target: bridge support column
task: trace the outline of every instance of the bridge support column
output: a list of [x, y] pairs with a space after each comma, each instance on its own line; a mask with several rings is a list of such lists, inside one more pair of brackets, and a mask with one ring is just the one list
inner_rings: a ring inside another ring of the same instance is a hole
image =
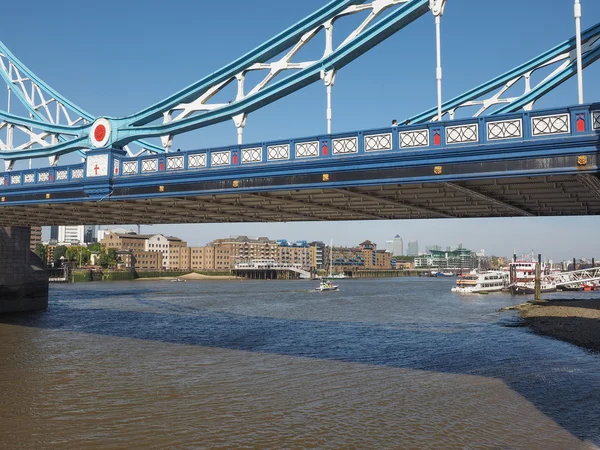
[[0, 313], [33, 311], [46, 309], [48, 305], [49, 274], [45, 264], [37, 255], [30, 250], [30, 227], [0, 227]]

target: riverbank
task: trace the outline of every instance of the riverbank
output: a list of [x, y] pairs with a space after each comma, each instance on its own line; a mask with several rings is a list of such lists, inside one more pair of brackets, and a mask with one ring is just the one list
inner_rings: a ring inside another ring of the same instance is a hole
[[525, 325], [537, 333], [574, 344], [591, 350], [600, 353], [600, 298], [598, 299], [567, 299], [545, 300], [537, 302], [529, 302], [509, 308], [519, 311], [519, 315], [524, 321]]
[[243, 280], [243, 278], [234, 276], [224, 275], [206, 275], [195, 273], [189, 273], [189, 274], [178, 276], [149, 277], [147, 278], [138, 278], [137, 281], [145, 281], [168, 280], [176, 279], [195, 280]]

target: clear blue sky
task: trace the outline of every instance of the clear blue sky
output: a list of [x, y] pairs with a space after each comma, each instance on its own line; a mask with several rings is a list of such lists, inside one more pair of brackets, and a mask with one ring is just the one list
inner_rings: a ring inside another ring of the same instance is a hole
[[[122, 116], [133, 113], [179, 90], [248, 51], [326, 3], [322, 0], [283, 1], [279, 0], [234, 0], [226, 2], [172, 0], [168, 2], [108, 0], [100, 4], [78, 1], [51, 2], [32, 0], [24, 7], [17, 2], [3, 3], [0, 39], [41, 78], [72, 101], [94, 115]], [[464, 246], [502, 255], [534, 251], [554, 259], [600, 256], [600, 244], [591, 237], [600, 224], [598, 217], [581, 218], [433, 220], [291, 224], [232, 224], [141, 227], [144, 232], [162, 232], [182, 237], [192, 245], [202, 245], [215, 238], [235, 234], [264, 235], [274, 238], [334, 240], [337, 245], [353, 245], [368, 238], [383, 246], [385, 240], [399, 233], [405, 241], [418, 240], [421, 248], [431, 244]], [[454, 96], [513, 67], [574, 35], [573, 0], [449, 0], [442, 22], [442, 44], [444, 75], [444, 99]], [[392, 118], [401, 119], [436, 105], [434, 19], [428, 14], [339, 72], [333, 92], [333, 132], [376, 127], [389, 124]], [[319, 83], [250, 115], [244, 134], [245, 142], [319, 134], [325, 131], [325, 88]], [[232, 143], [237, 139], [232, 121], [176, 138], [174, 148], [201, 148]], [[537, 108], [577, 103], [576, 84], [573, 79], [538, 103]], [[600, 101], [600, 62], [584, 71], [585, 101]], [[583, 30], [600, 20], [600, 1], [583, 0]], [[355, 18], [339, 25], [342, 30], [358, 23]], [[233, 98], [233, 91], [223, 92], [221, 99]], [[317, 53], [317, 46], [307, 48], [306, 55]]]

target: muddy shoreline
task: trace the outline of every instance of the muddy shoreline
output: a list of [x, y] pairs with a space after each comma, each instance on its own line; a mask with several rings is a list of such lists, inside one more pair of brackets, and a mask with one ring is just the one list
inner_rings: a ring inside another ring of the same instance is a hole
[[524, 324], [536, 333], [565, 341], [596, 352], [600, 354], [600, 299], [564, 299], [533, 301], [505, 309], [518, 310]]

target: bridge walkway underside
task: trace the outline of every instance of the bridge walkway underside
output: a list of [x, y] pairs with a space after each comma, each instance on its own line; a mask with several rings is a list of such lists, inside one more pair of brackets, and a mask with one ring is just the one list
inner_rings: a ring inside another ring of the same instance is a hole
[[242, 190], [228, 189], [220, 193], [192, 194], [171, 185], [172, 192], [163, 192], [159, 197], [118, 199], [116, 188], [111, 198], [14, 205], [5, 204], [1, 209], [0, 226], [60, 225], [77, 223], [100, 224], [148, 224], [171, 223], [338, 221], [455, 218], [591, 215], [600, 214], [600, 181], [595, 173], [579, 173], [435, 182], [387, 183], [349, 187], [311, 187], [300, 189], [289, 189], [279, 186], [279, 190]]

